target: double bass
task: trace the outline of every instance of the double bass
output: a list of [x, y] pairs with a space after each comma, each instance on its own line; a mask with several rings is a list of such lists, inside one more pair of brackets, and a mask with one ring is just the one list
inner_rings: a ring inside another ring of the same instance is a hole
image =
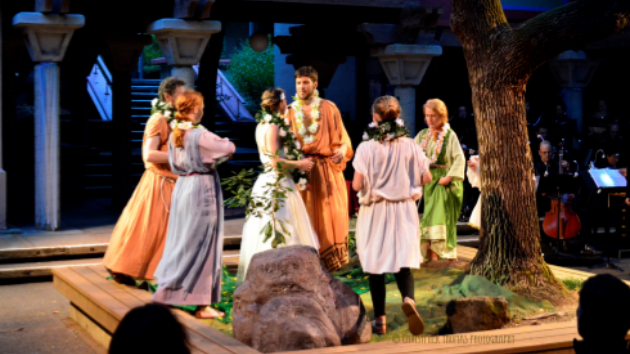
[[[575, 197], [573, 194], [563, 194], [551, 199], [551, 208], [545, 215], [543, 223], [543, 230], [547, 236], [551, 237], [551, 238], [563, 240], [572, 238], [578, 235], [581, 229], [581, 223], [579, 217], [572, 209], [570, 204]], [[565, 171], [563, 167], [563, 147], [561, 147], [559, 151], [559, 175], [564, 175]]]

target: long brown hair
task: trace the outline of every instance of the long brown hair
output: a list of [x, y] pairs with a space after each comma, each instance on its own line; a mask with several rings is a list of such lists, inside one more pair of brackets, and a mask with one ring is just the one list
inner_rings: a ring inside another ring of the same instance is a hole
[[[204, 99], [201, 93], [193, 90], [187, 90], [177, 98], [176, 105], [177, 112], [174, 119], [175, 119], [177, 123], [188, 121], [192, 123], [195, 123], [189, 116], [193, 111], [197, 107], [201, 108]], [[173, 131], [174, 146], [179, 147], [183, 147], [183, 138], [185, 131], [179, 129], [176, 125]]]

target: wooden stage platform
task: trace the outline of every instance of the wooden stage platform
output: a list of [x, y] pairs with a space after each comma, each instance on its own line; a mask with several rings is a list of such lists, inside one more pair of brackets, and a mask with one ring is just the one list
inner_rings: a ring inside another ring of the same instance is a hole
[[[325, 353], [336, 354], [358, 352], [374, 354], [397, 353], [419, 353], [423, 354], [438, 353], [573, 353], [573, 339], [578, 337], [576, 320], [566, 322], [471, 333], [457, 336], [411, 337], [400, 338], [400, 341], [326, 348], [298, 351], [291, 354], [321, 354]], [[107, 280], [108, 274], [102, 265], [92, 266], [60, 268], [53, 270], [54, 287], [62, 294], [70, 300], [70, 313], [72, 318], [101, 344], [108, 348], [111, 337], [121, 320], [130, 309], [150, 302], [151, 294], [143, 290], [118, 284], [111, 280]], [[245, 345], [196, 319], [192, 316], [180, 310], [172, 310], [186, 329], [194, 353], [223, 354], [255, 354], [259, 352]], [[559, 267], [551, 266], [554, 273], [558, 278], [586, 279], [594, 274]], [[472, 260], [477, 250], [473, 248], [458, 246], [458, 252], [460, 260]]]

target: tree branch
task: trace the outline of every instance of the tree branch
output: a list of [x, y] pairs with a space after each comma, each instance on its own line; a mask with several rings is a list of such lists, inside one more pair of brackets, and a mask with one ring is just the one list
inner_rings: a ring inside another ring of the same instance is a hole
[[523, 69], [527, 78], [540, 66], [550, 59], [567, 50], [580, 48], [588, 43], [603, 39], [614, 34], [626, 26], [630, 16], [630, 0], [578, 0], [539, 15], [514, 28], [507, 44], [515, 50], [505, 51], [511, 54], [504, 59], [506, 63], [516, 64], [515, 69]]

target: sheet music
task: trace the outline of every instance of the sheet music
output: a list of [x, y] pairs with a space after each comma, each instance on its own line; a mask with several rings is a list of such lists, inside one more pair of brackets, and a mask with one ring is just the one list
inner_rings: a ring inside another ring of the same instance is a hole
[[613, 188], [626, 187], [627, 183], [626, 178], [621, 174], [619, 170], [613, 169], [606, 168], [602, 169], [590, 169], [589, 172], [590, 175], [593, 179], [598, 189], [599, 188]]

